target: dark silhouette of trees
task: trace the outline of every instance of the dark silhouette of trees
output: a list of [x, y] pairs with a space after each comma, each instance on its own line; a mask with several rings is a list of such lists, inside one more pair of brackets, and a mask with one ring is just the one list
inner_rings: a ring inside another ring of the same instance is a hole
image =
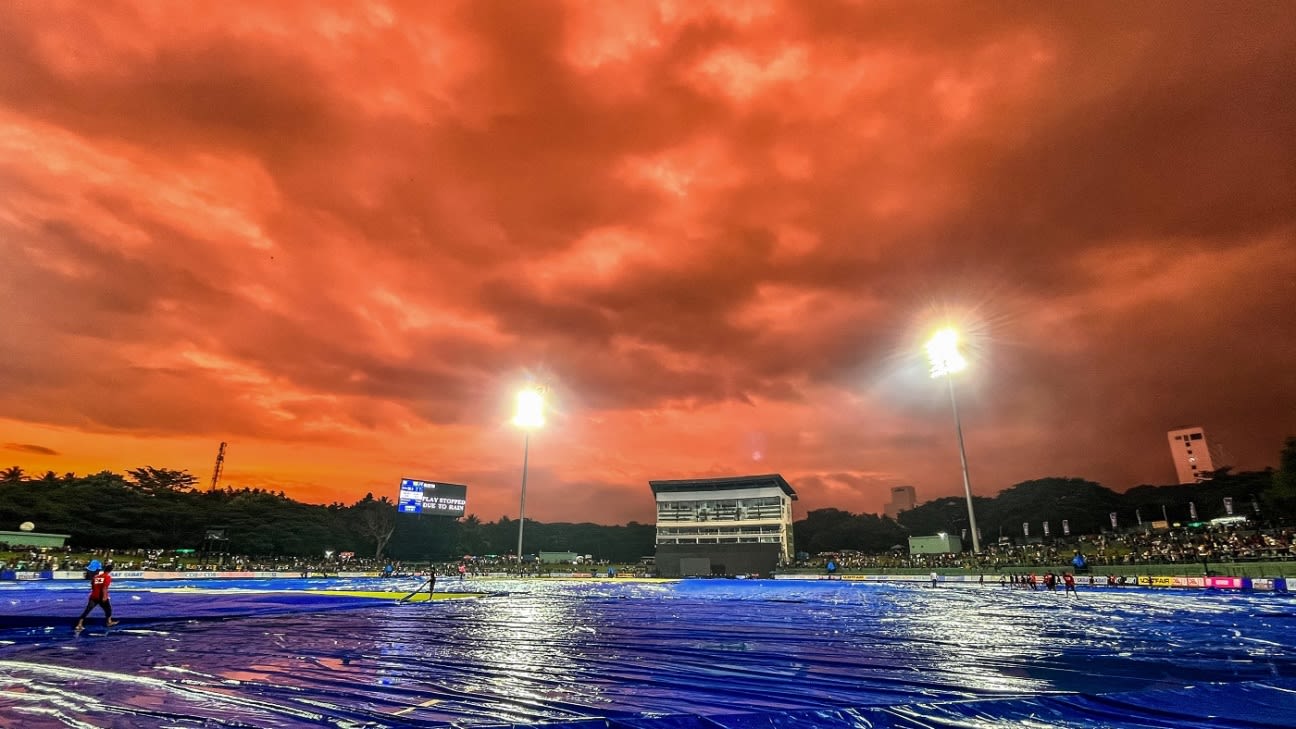
[[1063, 535], [1062, 522], [1067, 521], [1072, 534], [1093, 534], [1101, 531], [1110, 511], [1120, 511], [1122, 499], [1120, 495], [1094, 482], [1076, 478], [1047, 478], [1023, 482], [1006, 489], [993, 499], [986, 500], [985, 506], [978, 505], [978, 521], [987, 539], [996, 539], [1001, 535], [1022, 535], [1022, 523], [1031, 523], [1031, 535], [1040, 537], [1043, 532], [1042, 522], [1049, 522], [1051, 536]]
[[[1063, 536], [1062, 521], [1067, 521], [1072, 535], [1095, 534], [1112, 529], [1108, 515], [1115, 512], [1120, 530], [1167, 518], [1171, 524], [1191, 522], [1190, 503], [1195, 508], [1198, 522], [1226, 516], [1225, 498], [1231, 498], [1235, 515], [1246, 515], [1261, 523], [1281, 523], [1296, 516], [1296, 438], [1291, 438], [1283, 452], [1284, 471], [1220, 472], [1211, 480], [1191, 484], [1135, 487], [1121, 495], [1096, 483], [1078, 478], [1044, 478], [1016, 484], [993, 498], [973, 498], [984, 545], [1006, 536], [1015, 540], [1023, 537], [1022, 523], [1030, 524], [1030, 538], [1043, 538], [1043, 522], [1049, 522], [1051, 539]], [[929, 501], [899, 515], [899, 525], [888, 520], [831, 509], [814, 510], [794, 525], [797, 550], [813, 553], [854, 548], [875, 553], [886, 551], [882, 543], [904, 543], [904, 535], [962, 534], [969, 524], [964, 497], [945, 497]]]
[[197, 482], [197, 478], [185, 470], [179, 471], [164, 468], [160, 469], [150, 466], [128, 471], [135, 487], [147, 494], [154, 494], [188, 491], [192, 490]]
[[[1272, 471], [1256, 471], [1252, 472], [1227, 473], [1199, 483], [1158, 486], [1140, 486], [1130, 489], [1123, 496], [1122, 522], [1136, 520], [1136, 508], [1144, 521], [1162, 518], [1162, 506], [1166, 506], [1165, 513], [1171, 522], [1205, 521], [1227, 515], [1224, 501], [1225, 497], [1234, 499], [1234, 515], [1247, 515], [1262, 521], [1277, 520], [1292, 516], [1292, 512], [1275, 508], [1272, 513], [1260, 509], [1260, 500], [1272, 483]], [[1192, 519], [1190, 503], [1195, 507], [1197, 518]]]
[[385, 496], [379, 500], [375, 500], [372, 493], [367, 493], [365, 497], [353, 507], [358, 531], [365, 538], [374, 542], [375, 547], [374, 558], [380, 558], [392, 536], [396, 525], [396, 505]]
[[[308, 505], [264, 489], [228, 487], [212, 491], [195, 490], [196, 478], [187, 472], [148, 466], [128, 472], [129, 478], [107, 471], [86, 475], [48, 473], [34, 480], [16, 466], [0, 470], [0, 530], [32, 520], [40, 531], [70, 534], [74, 546], [101, 548], [201, 548], [208, 529], [223, 529], [222, 551], [236, 554], [322, 557], [325, 551], [350, 551], [401, 560], [447, 560], [469, 555], [511, 555], [515, 548], [518, 522], [506, 517], [487, 523], [472, 515], [461, 518], [398, 514], [389, 498], [375, 499], [371, 493], [353, 504]], [[1190, 522], [1190, 502], [1202, 522], [1225, 514], [1224, 498], [1231, 499], [1235, 514], [1246, 514], [1259, 521], [1279, 523], [1296, 518], [1296, 438], [1286, 439], [1279, 469], [1260, 472], [1219, 472], [1212, 480], [1186, 485], [1138, 486], [1121, 495], [1093, 482], [1075, 478], [1043, 478], [1016, 484], [993, 498], [974, 499], [984, 544], [1002, 536], [1021, 537], [1021, 523], [1031, 523], [1031, 537], [1042, 537], [1041, 522], [1049, 521], [1053, 538], [1062, 536], [1062, 520], [1068, 521], [1072, 535], [1091, 534], [1110, 529], [1108, 514], [1116, 511], [1122, 529], [1167, 516], [1172, 523]], [[817, 552], [845, 550], [880, 553], [905, 543], [908, 535], [961, 534], [968, 524], [965, 500], [959, 496], [932, 500], [900, 515], [899, 521], [832, 508], [813, 510], [793, 526], [797, 551]], [[600, 525], [588, 523], [527, 523], [526, 551], [565, 551], [628, 564], [654, 553], [655, 529], [653, 524]]]
[[806, 518], [794, 524], [794, 538], [797, 550], [814, 553], [847, 549], [873, 553], [884, 552], [897, 544], [905, 545], [908, 534], [906, 528], [889, 519], [870, 514], [853, 514], [836, 508], [826, 508], [808, 512]]
[[[964, 497], [946, 497], [923, 503], [899, 515], [899, 521], [912, 535], [932, 535], [943, 532], [958, 535], [968, 524], [966, 501]], [[983, 514], [987, 500], [976, 496], [974, 500], [978, 514]], [[978, 522], [987, 538], [991, 536], [993, 532], [983, 519]], [[970, 542], [970, 538], [964, 541]]]
[[[233, 554], [322, 557], [325, 551], [349, 551], [406, 560], [446, 560], [469, 555], [511, 555], [516, 543], [517, 522], [506, 518], [487, 524], [474, 515], [458, 518], [397, 514], [395, 505], [386, 497], [375, 499], [371, 493], [353, 504], [308, 505], [264, 489], [228, 487], [213, 491], [195, 491], [196, 478], [186, 472], [150, 467], [131, 470], [128, 478], [108, 471], [82, 476], [48, 474], [34, 481], [16, 467], [0, 471], [0, 528], [32, 520], [40, 531], [70, 534], [73, 546], [101, 548], [203, 548], [208, 529], [223, 529], [219, 550]], [[545, 524], [528, 522], [527, 551], [572, 551], [614, 561], [633, 562], [653, 553], [654, 525]]]
[[1296, 437], [1288, 437], [1280, 454], [1280, 464], [1278, 469], [1271, 474], [1270, 482], [1263, 492], [1263, 498], [1267, 508], [1277, 513], [1291, 517], [1296, 516]]

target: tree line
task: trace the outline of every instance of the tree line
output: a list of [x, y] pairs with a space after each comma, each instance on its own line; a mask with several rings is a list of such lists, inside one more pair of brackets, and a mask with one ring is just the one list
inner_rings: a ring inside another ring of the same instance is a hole
[[[488, 523], [471, 514], [461, 519], [420, 515], [398, 515], [392, 501], [369, 494], [352, 504], [309, 505], [261, 488], [196, 489], [197, 478], [187, 472], [147, 466], [120, 474], [107, 471], [85, 476], [49, 473], [31, 478], [16, 466], [0, 471], [0, 526], [12, 528], [31, 520], [40, 531], [69, 534], [72, 546], [91, 548], [189, 548], [247, 555], [321, 556], [328, 551], [399, 560], [448, 560], [464, 555], [509, 555], [515, 550], [518, 522], [507, 517]], [[1236, 473], [1218, 471], [1211, 480], [1193, 484], [1137, 487], [1120, 494], [1092, 481], [1075, 478], [1044, 478], [1016, 484], [993, 497], [973, 498], [983, 543], [992, 543], [1000, 537], [1021, 538], [1026, 523], [1030, 537], [1042, 537], [1046, 521], [1054, 538], [1063, 536], [1063, 521], [1073, 536], [1111, 530], [1111, 514], [1116, 514], [1118, 530], [1165, 518], [1173, 524], [1207, 520], [1226, 515], [1225, 499], [1231, 499], [1233, 513], [1272, 525], [1296, 522], [1296, 438], [1287, 438], [1278, 470]], [[830, 508], [813, 510], [794, 524], [795, 549], [811, 553], [852, 549], [877, 554], [905, 544], [909, 535], [964, 534], [968, 524], [964, 497], [934, 499], [899, 515], [898, 520]], [[655, 528], [652, 524], [543, 523], [527, 520], [527, 551], [567, 551], [628, 564], [653, 553]]]
[[[1044, 478], [1016, 484], [992, 498], [974, 497], [973, 501], [982, 545], [994, 544], [1002, 537], [1019, 544], [1022, 539], [1058, 538], [1138, 528], [1163, 519], [1173, 525], [1207, 521], [1226, 515], [1225, 498], [1232, 499], [1233, 515], [1246, 515], [1255, 522], [1280, 524], [1290, 520], [1293, 512], [1265, 497], [1265, 486], [1273, 480], [1269, 471], [1221, 475], [1212, 481], [1186, 485], [1140, 486], [1120, 494], [1091, 481], [1075, 478]], [[893, 520], [870, 514], [853, 514], [837, 509], [816, 509], [794, 525], [797, 550], [814, 554], [848, 549], [880, 554], [898, 547], [907, 548], [907, 537], [949, 533], [962, 537], [965, 548], [969, 543], [966, 498], [946, 497], [924, 503]], [[1116, 529], [1112, 529], [1111, 514], [1116, 514]]]
[[[68, 534], [73, 547], [112, 549], [190, 549], [233, 554], [320, 557], [326, 552], [353, 552], [359, 557], [417, 561], [454, 559], [464, 555], [507, 555], [515, 550], [518, 522], [504, 517], [490, 524], [471, 514], [461, 519], [420, 515], [397, 515], [394, 502], [368, 494], [354, 503], [306, 504], [261, 488], [196, 489], [197, 479], [188, 472], [148, 466], [119, 474], [108, 471], [87, 475], [49, 473], [30, 478], [17, 466], [0, 471], [0, 528], [11, 530], [30, 520], [40, 532]], [[570, 551], [619, 562], [635, 562], [652, 552], [656, 527], [633, 522], [619, 526], [561, 523], [548, 524], [527, 520], [527, 550]]]
[[[1044, 522], [1048, 522], [1051, 539], [1064, 536], [1064, 520], [1072, 536], [1128, 529], [1163, 519], [1175, 525], [1202, 522], [1228, 515], [1225, 499], [1230, 499], [1234, 515], [1245, 515], [1258, 525], [1277, 526], [1296, 523], [1296, 437], [1286, 438], [1277, 469], [1235, 473], [1226, 468], [1215, 472], [1209, 480], [1191, 484], [1140, 485], [1120, 494], [1090, 480], [1053, 477], [1022, 482], [1006, 489], [993, 498], [972, 498], [983, 544], [992, 544], [1002, 537], [1014, 540], [1044, 537]], [[880, 554], [898, 546], [905, 547], [907, 537], [948, 533], [963, 536], [969, 526], [965, 497], [946, 497], [926, 502], [899, 515], [897, 521], [869, 514], [853, 514], [837, 509], [816, 509], [794, 525], [797, 550], [813, 554], [848, 549]], [[1111, 514], [1116, 514], [1116, 529], [1111, 526]]]

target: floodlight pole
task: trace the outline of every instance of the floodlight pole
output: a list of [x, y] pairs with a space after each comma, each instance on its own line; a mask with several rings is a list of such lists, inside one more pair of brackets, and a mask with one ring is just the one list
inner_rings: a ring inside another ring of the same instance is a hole
[[970, 485], [970, 480], [963, 436], [952, 375], [948, 371], [945, 375], [948, 385], [952, 408], [955, 420], [962, 471], [963, 484], [965, 492], [973, 550], [974, 555], [981, 552]]
[[526, 489], [527, 483], [527, 476], [529, 453], [529, 439], [530, 431], [526, 430], [524, 438], [524, 459], [522, 472], [518, 535], [517, 554], [519, 562], [519, 569], [521, 569], [523, 554], [523, 534], [525, 519]]
[[533, 388], [528, 388], [518, 393], [518, 408], [512, 423], [525, 430], [524, 447], [524, 456], [522, 473], [519, 518], [517, 554], [520, 570], [523, 558], [523, 537], [525, 521], [526, 490], [529, 453], [529, 438], [531, 430], [544, 425], [543, 410], [543, 391]]

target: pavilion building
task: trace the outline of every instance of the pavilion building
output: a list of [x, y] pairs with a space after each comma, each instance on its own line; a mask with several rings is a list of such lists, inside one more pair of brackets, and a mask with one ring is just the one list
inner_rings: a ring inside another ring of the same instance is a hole
[[650, 481], [657, 509], [655, 562], [658, 574], [665, 577], [755, 575], [768, 576], [778, 565], [790, 562], [793, 556], [792, 502], [797, 499], [796, 493], [780, 474], [721, 478]]

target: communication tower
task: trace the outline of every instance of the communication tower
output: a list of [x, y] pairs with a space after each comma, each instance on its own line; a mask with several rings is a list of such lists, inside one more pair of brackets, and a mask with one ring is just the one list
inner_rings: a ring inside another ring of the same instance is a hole
[[217, 488], [223, 469], [223, 464], [225, 457], [225, 451], [227, 446], [227, 442], [221, 442], [219, 446], [218, 453], [216, 457], [213, 473], [209, 490], [213, 491]]

